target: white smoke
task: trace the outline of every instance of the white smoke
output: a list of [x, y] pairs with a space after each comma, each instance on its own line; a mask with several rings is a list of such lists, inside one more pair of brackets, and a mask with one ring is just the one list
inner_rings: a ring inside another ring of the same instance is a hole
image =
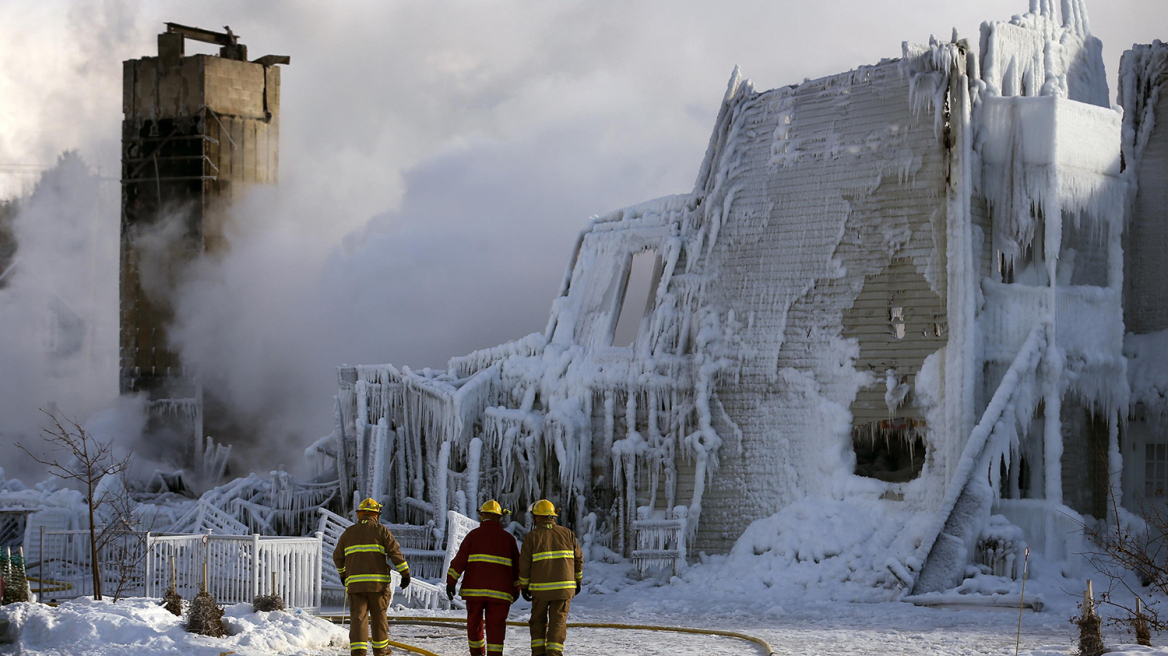
[[[296, 465], [298, 447], [329, 430], [336, 365], [374, 362], [442, 366], [447, 358], [541, 329], [575, 234], [593, 214], [691, 187], [729, 71], [738, 63], [765, 89], [899, 55], [901, 40], [924, 41], [957, 25], [975, 44], [977, 24], [1026, 10], [1025, 0], [938, 4], [933, 0], [842, 0], [836, 3], [733, 2], [697, 4], [650, 0], [619, 3], [436, 2], [347, 5], [300, 0], [280, 4], [122, 0], [7, 0], [0, 10], [0, 198], [24, 188], [29, 178], [4, 170], [6, 164], [48, 164], [64, 149], [79, 149], [104, 177], [116, 179], [120, 156], [121, 60], [153, 54], [165, 20], [217, 29], [229, 23], [256, 57], [267, 53], [292, 55], [292, 65], [282, 70], [280, 186], [255, 190], [236, 208], [230, 253], [199, 261], [182, 281], [174, 343], [247, 421], [260, 448], [252, 450], [256, 466]], [[86, 219], [78, 198], [21, 218], [19, 279], [0, 294], [0, 432], [7, 435], [39, 428], [38, 407], [50, 403], [78, 419], [108, 405], [117, 391], [117, 181], [96, 185], [108, 197], [96, 220]], [[1149, 41], [1168, 15], [1168, 4], [1117, 0], [1092, 16], [1092, 26], [1105, 43], [1109, 71], [1130, 41]], [[66, 374], [46, 351], [47, 331], [35, 317], [52, 316], [50, 281], [67, 307], [92, 329], [89, 378]], [[214, 52], [191, 43], [187, 52]]]
[[117, 192], [93, 175], [84, 161], [74, 153], [65, 153], [54, 168], [46, 172], [30, 196], [22, 200], [12, 228], [18, 247], [13, 264], [0, 289], [0, 384], [0, 434], [28, 443], [44, 426], [44, 411], [58, 411], [81, 421], [117, 397], [117, 276], [118, 240], [116, 229]]

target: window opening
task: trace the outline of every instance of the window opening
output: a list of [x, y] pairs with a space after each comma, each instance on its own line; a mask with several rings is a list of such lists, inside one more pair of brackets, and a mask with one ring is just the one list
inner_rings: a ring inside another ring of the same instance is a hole
[[918, 478], [924, 466], [926, 451], [923, 438], [924, 424], [918, 420], [897, 418], [853, 427], [853, 447], [856, 457], [855, 475], [894, 483], [907, 482]]
[[643, 318], [652, 309], [655, 293], [655, 281], [660, 279], [662, 266], [661, 259], [656, 250], [646, 250], [631, 256], [623, 292], [621, 298], [619, 315], [613, 330], [611, 344], [615, 346], [626, 347], [631, 346], [636, 340]]
[[1162, 443], [1150, 443], [1145, 445], [1145, 497], [1164, 497], [1168, 488], [1168, 444]]

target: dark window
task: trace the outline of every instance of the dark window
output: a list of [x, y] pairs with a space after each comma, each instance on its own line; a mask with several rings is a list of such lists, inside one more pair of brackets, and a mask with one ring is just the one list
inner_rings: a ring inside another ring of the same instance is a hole
[[636, 340], [643, 318], [651, 310], [655, 295], [654, 281], [660, 279], [661, 259], [655, 250], [646, 250], [631, 256], [627, 275], [620, 303], [618, 319], [613, 330], [611, 344], [615, 346], [626, 347], [631, 346]]
[[911, 419], [891, 419], [853, 427], [853, 447], [856, 457], [855, 474], [861, 476], [894, 483], [911, 481], [919, 476], [923, 468], [926, 452], [923, 437], [923, 425]]

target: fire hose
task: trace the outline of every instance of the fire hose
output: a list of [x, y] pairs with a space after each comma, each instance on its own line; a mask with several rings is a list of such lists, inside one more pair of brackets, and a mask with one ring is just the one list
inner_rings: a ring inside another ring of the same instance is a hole
[[[678, 627], [640, 624], [630, 624], [595, 622], [567, 622], [567, 628], [587, 628], [666, 632], [724, 637], [747, 641], [758, 647], [765, 656], [773, 656], [775, 652], [769, 643], [761, 638], [740, 632], [705, 628]], [[399, 617], [390, 616], [389, 621], [390, 625], [409, 625], [446, 627], [464, 624], [465, 619], [454, 617], [447, 618], [441, 617], [409, 616]], [[423, 648], [401, 643], [390, 641], [392, 646], [425, 656], [439, 656]], [[339, 624], [345, 616], [321, 616]], [[527, 626], [527, 622], [519, 621], [508, 621], [507, 626]]]

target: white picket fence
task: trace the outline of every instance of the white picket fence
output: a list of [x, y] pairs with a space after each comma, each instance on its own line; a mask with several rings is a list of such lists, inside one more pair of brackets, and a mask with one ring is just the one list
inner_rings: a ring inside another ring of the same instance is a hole
[[278, 593], [288, 607], [317, 609], [321, 606], [322, 583], [322, 537], [319, 533], [314, 537], [293, 537], [213, 535], [147, 536], [144, 595], [150, 597], [160, 597], [169, 585], [173, 574], [177, 590], [185, 599], [196, 594], [203, 584], [205, 574], [207, 590], [222, 604], [250, 602], [256, 595]]
[[[32, 591], [43, 601], [70, 599], [94, 594], [91, 564], [90, 538], [88, 530], [45, 530], [42, 526], [35, 537], [35, 561], [30, 559], [29, 574]], [[98, 551], [103, 594], [111, 597], [117, 594], [120, 585], [122, 597], [141, 594], [143, 587], [142, 562], [147, 533], [127, 532], [107, 541]]]
[[[289, 608], [320, 608], [322, 587], [321, 570], [322, 537], [288, 537], [216, 535], [153, 535], [149, 533], [125, 533], [110, 541], [99, 553], [104, 595], [111, 596], [121, 581], [124, 595], [162, 596], [173, 576], [179, 594], [188, 599], [197, 594], [203, 584], [205, 563], [207, 588], [220, 604], [251, 602], [257, 594], [279, 593]], [[41, 531], [37, 545], [43, 557], [33, 573], [38, 580], [36, 588], [43, 600], [64, 600], [93, 594], [89, 535], [87, 530]]]

